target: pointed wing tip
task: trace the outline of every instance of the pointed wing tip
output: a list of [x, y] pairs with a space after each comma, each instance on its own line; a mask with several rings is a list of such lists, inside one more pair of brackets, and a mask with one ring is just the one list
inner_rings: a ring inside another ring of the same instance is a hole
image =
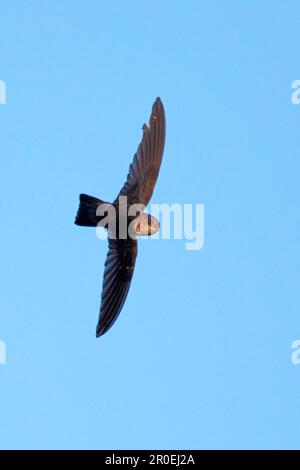
[[161, 98], [159, 97], [157, 97], [153, 105], [153, 107], [162, 107], [163, 109], [163, 104]]
[[[164, 117], [164, 107], [160, 97], [157, 97], [153, 104], [152, 109], [151, 115], [149, 123], [150, 125], [152, 118], [158, 116], [163, 115]], [[145, 122], [142, 127], [142, 130], [144, 130], [148, 128], [149, 127]]]
[[164, 126], [165, 126], [165, 113], [164, 106], [160, 98], [161, 97], [157, 97], [153, 105], [150, 119], [150, 123], [154, 120], [158, 118], [159, 119], [162, 121]]
[[96, 327], [96, 338], [100, 338], [98, 337], [102, 336], [109, 330], [111, 325], [108, 325], [100, 319], [99, 320]]
[[107, 325], [105, 324], [98, 323], [96, 330], [96, 338], [100, 338], [100, 336], [102, 336], [110, 330], [113, 325], [115, 321], [113, 321], [113, 322]]
[[103, 335], [106, 331], [106, 329], [102, 326], [99, 324], [98, 323], [96, 330], [96, 338], [98, 338]]

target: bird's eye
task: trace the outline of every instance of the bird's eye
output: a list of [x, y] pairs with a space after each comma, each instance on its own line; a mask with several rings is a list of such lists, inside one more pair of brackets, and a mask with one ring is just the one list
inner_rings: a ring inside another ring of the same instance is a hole
[[148, 221], [148, 225], [151, 225], [151, 218], [149, 216]]

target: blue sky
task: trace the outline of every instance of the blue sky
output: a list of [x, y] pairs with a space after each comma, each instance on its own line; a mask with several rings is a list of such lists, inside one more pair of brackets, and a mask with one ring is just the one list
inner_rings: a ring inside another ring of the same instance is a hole
[[[32, 0], [0, 3], [0, 77], [7, 85], [7, 105], [0, 105], [0, 169], [1, 255], [0, 339], [6, 343], [8, 364], [0, 366], [0, 448], [35, 448], [164, 449], [299, 448], [300, 422], [300, 367], [291, 363], [291, 343], [300, 337], [299, 267], [300, 255], [299, 135], [300, 107], [291, 103], [292, 81], [300, 78], [299, 43], [300, 2], [271, 0], [246, 2], [199, 1], [105, 2], [93, 0], [56, 2]], [[134, 280], [123, 311], [111, 331], [99, 339], [94, 338], [107, 243], [96, 238], [94, 230], [73, 225], [80, 191], [111, 201], [119, 191], [140, 138], [142, 123], [148, 119], [153, 100], [159, 95], [164, 102], [167, 118], [167, 139], [162, 169], [152, 202], [205, 204], [205, 246], [200, 252], [185, 251], [183, 240], [141, 242]]]

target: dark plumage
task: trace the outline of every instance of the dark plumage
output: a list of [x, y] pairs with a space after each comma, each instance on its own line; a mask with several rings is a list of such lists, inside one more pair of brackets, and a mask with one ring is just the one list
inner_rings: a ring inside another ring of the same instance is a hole
[[[165, 139], [165, 117], [164, 108], [160, 98], [157, 98], [152, 108], [149, 125], [143, 124], [143, 136], [129, 169], [127, 179], [119, 194], [113, 203], [117, 214], [117, 235], [119, 222], [119, 200], [120, 196], [126, 196], [128, 207], [134, 204], [141, 204], [145, 206], [149, 203], [156, 183], [160, 168], [163, 154]], [[99, 319], [96, 332], [97, 337], [104, 334], [113, 324], [121, 311], [127, 296], [133, 275], [137, 253], [137, 239], [128, 237], [124, 239], [110, 237], [110, 231], [108, 237], [109, 248], [105, 264]], [[97, 208], [102, 205], [104, 201], [81, 193], [79, 207], [75, 221], [76, 225], [96, 227], [104, 218], [96, 214]], [[155, 218], [143, 213], [128, 218], [127, 224], [133, 221], [135, 229], [135, 235], [150, 235], [158, 231], [159, 225]]]

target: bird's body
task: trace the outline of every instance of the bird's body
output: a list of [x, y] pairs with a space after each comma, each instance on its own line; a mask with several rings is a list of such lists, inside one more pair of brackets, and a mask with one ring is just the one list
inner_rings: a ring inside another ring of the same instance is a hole
[[158, 97], [153, 106], [149, 124], [143, 126], [143, 137], [130, 167], [126, 182], [114, 202], [110, 204], [99, 199], [84, 194], [80, 194], [80, 203], [76, 218], [74, 223], [81, 226], [102, 226], [108, 230], [108, 238], [109, 248], [105, 264], [99, 319], [95, 336], [101, 336], [111, 327], [121, 311], [127, 296], [133, 275], [138, 250], [137, 236], [144, 235], [151, 235], [159, 230], [159, 222], [153, 216], [146, 214], [144, 210], [151, 198], [158, 175], [163, 154], [165, 139], [165, 118], [164, 109], [161, 101]]

